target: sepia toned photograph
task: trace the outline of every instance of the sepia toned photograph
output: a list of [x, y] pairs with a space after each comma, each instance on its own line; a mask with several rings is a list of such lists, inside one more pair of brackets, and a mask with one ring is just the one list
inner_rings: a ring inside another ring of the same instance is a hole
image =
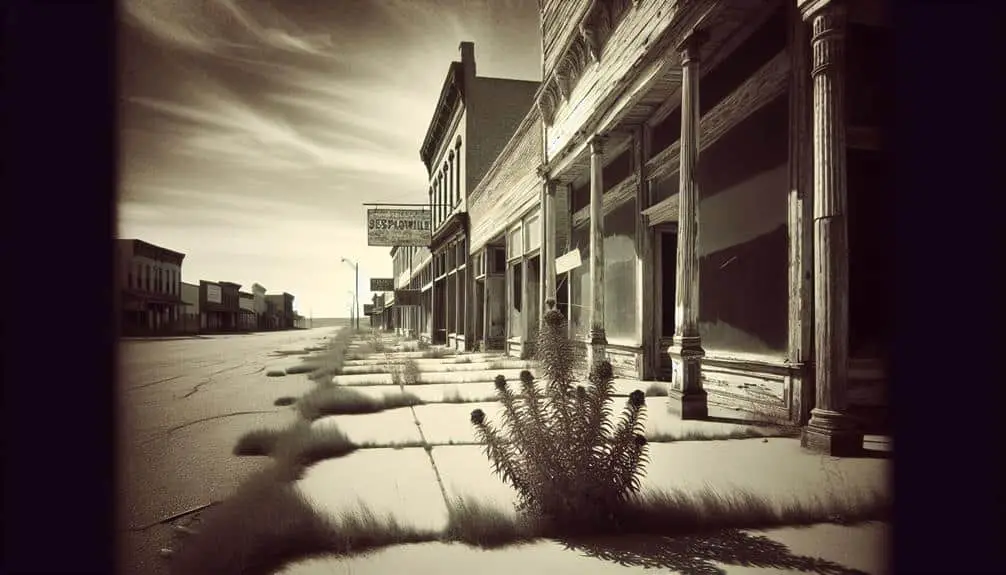
[[893, 18], [889, 0], [119, 0], [116, 18], [117, 221], [114, 274], [118, 338], [115, 554], [123, 575], [621, 574], [742, 575], [788, 573], [892, 575], [893, 486], [892, 369], [895, 199], [889, 120], [895, 113]]

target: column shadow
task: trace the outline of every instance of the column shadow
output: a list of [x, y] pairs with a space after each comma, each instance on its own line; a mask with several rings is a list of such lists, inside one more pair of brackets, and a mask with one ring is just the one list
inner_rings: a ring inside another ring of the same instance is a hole
[[793, 554], [787, 546], [762, 535], [756, 535], [737, 530], [726, 530], [720, 532], [673, 537], [642, 535], [582, 538], [561, 540], [566, 549], [583, 553], [587, 556], [616, 563], [622, 566], [672, 570], [683, 575], [726, 575], [727, 571], [716, 564], [798, 571], [828, 575], [867, 575], [862, 572], [825, 559]]

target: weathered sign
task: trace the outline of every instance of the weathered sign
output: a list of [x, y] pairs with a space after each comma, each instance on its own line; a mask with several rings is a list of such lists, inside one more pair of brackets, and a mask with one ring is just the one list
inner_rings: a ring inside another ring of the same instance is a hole
[[393, 278], [371, 278], [370, 283], [370, 290], [376, 292], [394, 291], [394, 282]]
[[556, 259], [555, 266], [556, 274], [561, 274], [578, 267], [583, 264], [580, 252], [577, 247]]
[[419, 290], [395, 290], [394, 294], [395, 294], [394, 300], [396, 306], [404, 307], [409, 306], [421, 306], [421, 298], [422, 292]]
[[372, 304], [364, 304], [363, 308], [363, 312], [365, 316], [370, 316], [374, 314], [374, 307], [376, 307]]
[[431, 237], [431, 214], [429, 210], [421, 209], [369, 209], [367, 214], [368, 218], [368, 246], [385, 247], [402, 247], [406, 246], [425, 247], [430, 245]]
[[221, 286], [217, 284], [206, 283], [206, 302], [211, 303], [222, 304], [222, 293]]

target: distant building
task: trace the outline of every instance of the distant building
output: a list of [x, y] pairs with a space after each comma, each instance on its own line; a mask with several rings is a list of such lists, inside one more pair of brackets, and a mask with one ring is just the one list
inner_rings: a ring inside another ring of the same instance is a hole
[[253, 331], [257, 329], [257, 315], [255, 311], [255, 303], [253, 293], [243, 292], [239, 292], [239, 328], [243, 331]]
[[193, 284], [182, 282], [181, 287], [181, 297], [183, 302], [182, 325], [181, 331], [184, 333], [198, 333], [200, 330], [200, 286], [197, 284]]
[[254, 302], [254, 309], [256, 316], [256, 321], [257, 329], [265, 329], [265, 315], [267, 310], [266, 297], [266, 288], [260, 284], [254, 283], [252, 286], [252, 290]]
[[200, 296], [201, 328], [206, 331], [215, 332], [231, 332], [240, 330], [239, 317], [240, 311], [238, 295], [241, 285], [230, 282], [213, 282], [200, 280]]
[[181, 297], [181, 269], [185, 254], [136, 239], [121, 239], [116, 241], [117, 257], [117, 288], [120, 293], [120, 311], [121, 333], [128, 336], [153, 335], [167, 335], [179, 332], [183, 305]]
[[266, 325], [265, 329], [278, 330], [290, 329], [294, 327], [294, 311], [293, 307], [294, 295], [285, 292], [281, 294], [270, 294], [265, 296], [266, 306]]

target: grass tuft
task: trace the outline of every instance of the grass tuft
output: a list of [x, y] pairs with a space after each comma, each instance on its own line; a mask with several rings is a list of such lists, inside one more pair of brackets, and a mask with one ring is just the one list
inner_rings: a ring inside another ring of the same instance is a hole
[[287, 406], [292, 405], [297, 402], [296, 398], [288, 396], [284, 396], [277, 398], [274, 402], [274, 406]]
[[667, 386], [659, 383], [653, 383], [645, 390], [645, 395], [648, 397], [664, 397], [668, 396]]
[[664, 443], [682, 441], [712, 441], [777, 437], [794, 437], [799, 436], [799, 429], [795, 428], [755, 427], [742, 427], [711, 431], [692, 429], [679, 432], [662, 432], [646, 433], [647, 441], [658, 443]]
[[432, 348], [425, 349], [422, 354], [422, 358], [427, 359], [442, 359], [451, 356], [456, 355], [456, 351], [452, 349], [440, 347], [430, 347]]
[[467, 544], [484, 548], [493, 548], [533, 539], [536, 535], [531, 524], [496, 506], [462, 497], [455, 497], [448, 507], [448, 524], [443, 536], [445, 540], [462, 542]]
[[257, 428], [243, 434], [239, 439], [233, 450], [233, 454], [237, 456], [268, 456], [272, 454], [274, 450], [282, 430], [266, 428]]
[[272, 455], [283, 468], [291, 470], [291, 475], [297, 475], [306, 468], [320, 461], [344, 456], [350, 454], [358, 448], [343, 432], [333, 425], [329, 425], [319, 428], [313, 428], [308, 422], [300, 421], [280, 435], [273, 450]]
[[273, 369], [275, 370], [270, 370], [266, 372], [266, 376], [269, 377], [283, 377], [288, 374], [283, 370], [277, 370]]
[[352, 554], [392, 545], [437, 541], [441, 533], [431, 530], [425, 530], [400, 524], [394, 516], [390, 514], [380, 518], [368, 507], [361, 504], [357, 510], [344, 512], [332, 525], [331, 552], [337, 554]]
[[319, 386], [302, 397], [297, 403], [301, 416], [310, 421], [329, 415], [364, 414], [380, 412], [385, 410], [422, 404], [422, 400], [413, 394], [405, 392], [389, 392], [379, 399], [342, 386]]
[[318, 515], [291, 484], [285, 482], [282, 474], [275, 469], [267, 469], [241, 485], [232, 497], [203, 514], [200, 532], [188, 538], [172, 557], [169, 565], [171, 573], [181, 575], [221, 575], [232, 574], [265, 575], [277, 572], [285, 565], [298, 559], [326, 553], [332, 551], [334, 534], [331, 526]]
[[866, 521], [890, 519], [892, 510], [890, 499], [878, 492], [843, 497], [835, 494], [824, 497], [816, 497], [811, 501], [796, 500], [780, 505], [751, 491], [737, 490], [726, 493], [707, 487], [690, 493], [682, 490], [648, 492], [638, 495], [622, 512], [624, 525], [631, 526], [634, 532], [667, 535], [682, 534], [724, 529], [753, 529], [786, 526], [810, 525], [820, 523], [856, 523]]

